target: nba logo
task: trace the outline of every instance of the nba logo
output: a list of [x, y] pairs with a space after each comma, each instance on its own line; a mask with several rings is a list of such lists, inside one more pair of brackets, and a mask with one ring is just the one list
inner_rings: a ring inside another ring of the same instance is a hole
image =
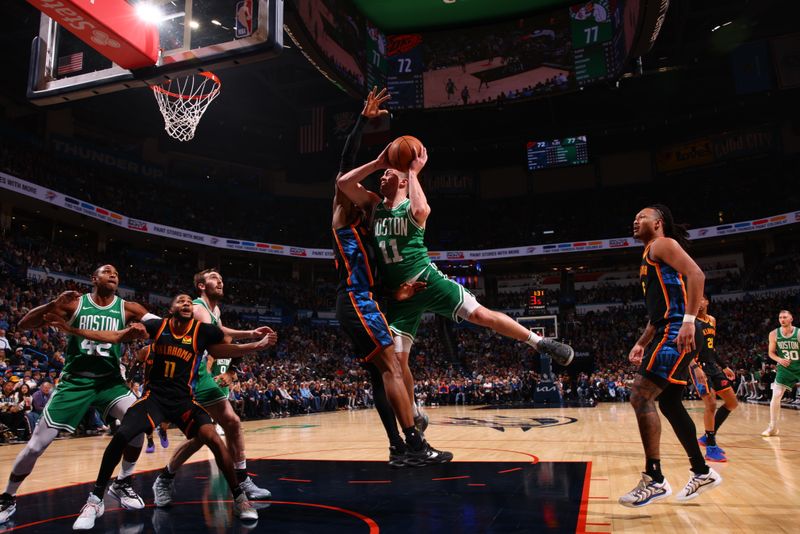
[[236, 14], [235, 35], [236, 39], [250, 36], [252, 33], [253, 0], [242, 0], [236, 3]]

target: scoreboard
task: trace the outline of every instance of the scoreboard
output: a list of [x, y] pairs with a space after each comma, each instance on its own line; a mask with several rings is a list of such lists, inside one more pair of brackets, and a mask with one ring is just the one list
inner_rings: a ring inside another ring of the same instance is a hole
[[613, 78], [622, 67], [625, 55], [621, 31], [615, 31], [615, 27], [620, 27], [621, 3], [617, 0], [595, 0], [570, 6], [570, 18], [576, 83], [581, 87], [605, 79]]
[[549, 168], [588, 164], [588, 149], [586, 135], [548, 141], [531, 141], [527, 143], [527, 159], [528, 169], [531, 171]]
[[542, 311], [546, 309], [546, 289], [531, 289], [529, 293], [527, 308], [529, 313], [536, 311]]
[[392, 97], [386, 106], [393, 109], [422, 108], [424, 103], [423, 82], [424, 64], [422, 50], [422, 34], [406, 34], [404, 35], [390, 35], [388, 39], [386, 84]]

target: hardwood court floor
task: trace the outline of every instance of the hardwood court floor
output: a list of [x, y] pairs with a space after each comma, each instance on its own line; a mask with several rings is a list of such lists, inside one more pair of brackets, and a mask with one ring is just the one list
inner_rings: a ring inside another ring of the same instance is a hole
[[[569, 498], [584, 502], [577, 525], [580, 532], [696, 532], [712, 529], [725, 532], [798, 532], [800, 523], [800, 411], [782, 409], [781, 436], [763, 439], [759, 434], [767, 426], [769, 413], [767, 406], [743, 405], [729, 417], [718, 439], [730, 458], [727, 464], [713, 464], [725, 479], [722, 485], [685, 505], [671, 499], [635, 510], [618, 506], [616, 499], [636, 484], [644, 459], [633, 412], [628, 404], [604, 403], [595, 408], [487, 409], [468, 407], [428, 408], [432, 423], [426, 434], [434, 447], [453, 451], [457, 462], [590, 462], [580, 500], [572, 490]], [[386, 461], [388, 453], [379, 420], [374, 410], [358, 410], [244, 423], [249, 459], [294, 460]], [[20, 507], [24, 506], [24, 494], [93, 480], [108, 437], [57, 440], [43, 456], [21, 490]], [[686, 456], [664, 420], [661, 463], [675, 494], [685, 483], [689, 474]], [[183, 439], [177, 430], [170, 430], [171, 448], [161, 449], [157, 441], [155, 454], [143, 454], [137, 467], [142, 470], [162, 468], [176, 444]], [[6, 480], [14, 458], [22, 445], [0, 447], [0, 479]], [[261, 474], [258, 483], [273, 490], [275, 500], [283, 498], [276, 490], [287, 491], [277, 474]], [[698, 427], [702, 429], [702, 403], [690, 402], [686, 404]], [[211, 458], [209, 452], [201, 451], [196, 460]], [[552, 473], [577, 473], [573, 470], [556, 470]], [[76, 513], [83, 502], [77, 501], [73, 506]], [[149, 493], [144, 495], [146, 501], [153, 499]]]

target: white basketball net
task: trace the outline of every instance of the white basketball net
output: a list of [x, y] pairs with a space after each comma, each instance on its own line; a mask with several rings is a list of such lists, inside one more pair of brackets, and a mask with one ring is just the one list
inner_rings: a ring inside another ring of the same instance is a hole
[[151, 86], [165, 123], [165, 130], [172, 137], [180, 141], [190, 141], [194, 136], [196, 127], [210, 103], [220, 94], [221, 83], [218, 77], [210, 72], [202, 72], [184, 77], [168, 80], [158, 85]]

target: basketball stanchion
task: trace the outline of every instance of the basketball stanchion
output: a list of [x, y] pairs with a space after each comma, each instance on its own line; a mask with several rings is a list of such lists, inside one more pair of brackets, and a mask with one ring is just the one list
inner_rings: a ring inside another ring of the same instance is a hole
[[211, 102], [220, 94], [221, 82], [215, 74], [208, 71], [168, 80], [159, 84], [151, 86], [165, 123], [165, 130], [172, 137], [180, 141], [190, 141], [194, 136], [196, 127]]

